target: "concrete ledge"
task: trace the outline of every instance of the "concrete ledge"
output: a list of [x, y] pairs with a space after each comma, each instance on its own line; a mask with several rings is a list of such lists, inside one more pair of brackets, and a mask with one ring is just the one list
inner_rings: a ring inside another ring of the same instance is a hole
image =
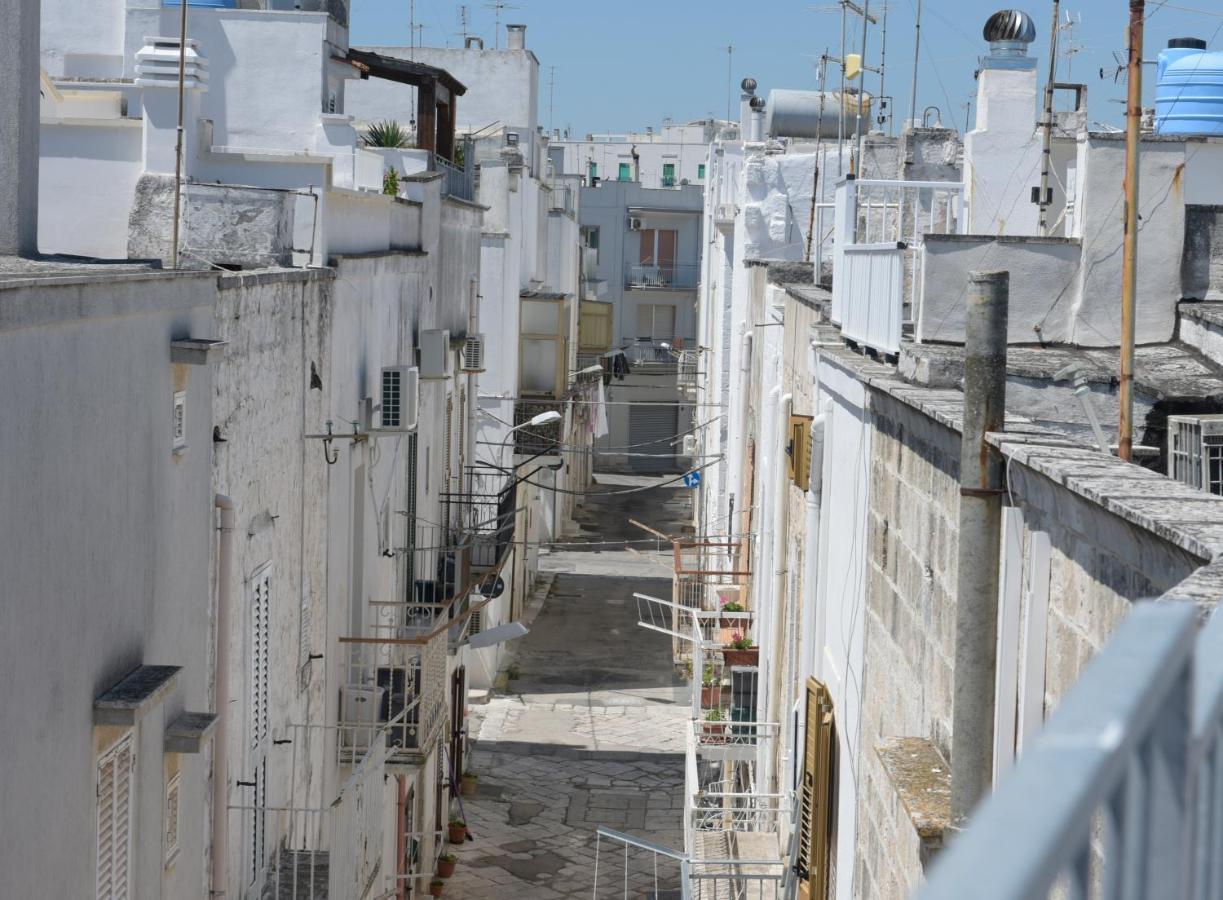
[[163, 746], [165, 752], [193, 754], [201, 752], [203, 745], [213, 733], [218, 722], [218, 718], [215, 714], [198, 712], [182, 712], [165, 730]]
[[922, 738], [902, 737], [885, 740], [875, 747], [877, 755], [899, 800], [905, 809], [920, 840], [923, 866], [943, 846], [944, 834], [951, 828], [951, 768], [930, 740]]
[[336, 272], [334, 268], [275, 268], [252, 270], [244, 270], [238, 273], [217, 275], [218, 290], [238, 289], [280, 283], [305, 283], [316, 280], [335, 280]]
[[136, 724], [150, 709], [161, 702], [171, 689], [181, 670], [180, 666], [158, 666], [142, 665], [133, 670], [117, 683], [97, 697], [94, 702], [94, 725], [132, 726]]

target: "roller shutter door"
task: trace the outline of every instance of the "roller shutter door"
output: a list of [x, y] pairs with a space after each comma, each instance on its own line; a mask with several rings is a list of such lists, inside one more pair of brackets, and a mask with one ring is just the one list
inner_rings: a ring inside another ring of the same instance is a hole
[[644, 405], [630, 407], [630, 452], [636, 454], [665, 454], [660, 456], [629, 456], [629, 465], [632, 471], [642, 474], [674, 473], [681, 471], [675, 456], [677, 448], [673, 444], [678, 430], [678, 408], [673, 406], [651, 406]]

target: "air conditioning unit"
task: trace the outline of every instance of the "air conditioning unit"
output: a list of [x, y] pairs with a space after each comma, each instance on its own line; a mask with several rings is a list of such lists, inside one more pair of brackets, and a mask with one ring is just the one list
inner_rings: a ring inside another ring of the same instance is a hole
[[1167, 458], [1169, 476], [1183, 483], [1217, 495], [1223, 495], [1223, 413], [1197, 416], [1168, 416], [1168, 435]]
[[690, 457], [694, 456], [698, 453], [697, 442], [697, 434], [689, 434], [683, 436], [682, 447], [682, 455]]
[[341, 747], [361, 751], [368, 750], [373, 734], [377, 731], [385, 695], [385, 688], [378, 686], [344, 685], [341, 689]]
[[419, 373], [416, 367], [395, 366], [381, 368], [380, 391], [380, 431], [402, 432], [414, 431], [417, 427], [419, 407]]
[[479, 634], [482, 629], [482, 623], [484, 608], [483, 607], [473, 611], [470, 616], [470, 620], [468, 630], [469, 637]]
[[423, 330], [419, 337], [419, 371], [421, 380], [443, 380], [451, 376], [451, 355], [449, 343], [449, 331], [445, 329]]
[[641, 230], [645, 227], [643, 219], [639, 217], [629, 217], [628, 221], [629, 229], [634, 231]]
[[472, 373], [485, 372], [484, 358], [485, 340], [483, 334], [468, 334], [462, 350], [462, 371]]

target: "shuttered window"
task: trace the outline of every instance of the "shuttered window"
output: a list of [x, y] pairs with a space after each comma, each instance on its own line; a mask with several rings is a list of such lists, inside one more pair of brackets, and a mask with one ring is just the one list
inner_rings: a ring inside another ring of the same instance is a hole
[[129, 733], [118, 742], [99, 759], [97, 769], [97, 859], [96, 882], [98, 900], [129, 900], [131, 892], [131, 859], [133, 812], [132, 796], [135, 765], [134, 737]]
[[179, 852], [180, 795], [181, 773], [176, 773], [167, 783], [164, 813], [164, 843], [165, 849], [164, 858], [166, 867], [171, 866]]
[[791, 415], [789, 421], [789, 437], [786, 450], [788, 459], [787, 465], [790, 479], [804, 491], [808, 488], [810, 477], [811, 445], [811, 424], [814, 417], [798, 415]]
[[804, 747], [798, 829], [799, 851], [798, 856], [799, 900], [826, 900], [828, 895], [830, 850], [829, 839], [834, 796], [832, 779], [835, 726], [832, 699], [825, 686], [813, 678], [809, 678], [807, 684]]
[[269, 708], [269, 657], [271, 565], [261, 568], [254, 578], [251, 590], [251, 657], [249, 713], [249, 738], [251, 749], [256, 750], [264, 745], [268, 732]]

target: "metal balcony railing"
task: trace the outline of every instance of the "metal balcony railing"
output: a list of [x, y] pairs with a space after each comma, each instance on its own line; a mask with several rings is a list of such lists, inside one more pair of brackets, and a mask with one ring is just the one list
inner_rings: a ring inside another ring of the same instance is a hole
[[983, 883], [994, 900], [1029, 900], [1054, 896], [1103, 898], [1158, 897], [1162, 900], [1196, 900], [1223, 895], [1223, 644], [1223, 618], [1216, 614], [1196, 633], [1199, 607], [1180, 603], [1142, 603], [1133, 609], [1062, 701], [1040, 735], [936, 863], [918, 900], [956, 900], [980, 897]]
[[443, 191], [445, 195], [470, 202], [474, 200], [475, 192], [475, 170], [470, 161], [472, 157], [472, 151], [469, 144], [465, 157], [468, 162], [463, 168], [458, 166], [436, 153], [431, 154], [430, 170], [443, 173], [444, 178]]
[[627, 264], [625, 268], [625, 288], [639, 290], [657, 289], [662, 290], [695, 290], [699, 280], [700, 265], [692, 263], [663, 263], [661, 264]]
[[698, 371], [700, 354], [697, 350], [689, 349], [679, 349], [677, 353], [677, 386], [686, 396], [695, 397], [698, 381]]

